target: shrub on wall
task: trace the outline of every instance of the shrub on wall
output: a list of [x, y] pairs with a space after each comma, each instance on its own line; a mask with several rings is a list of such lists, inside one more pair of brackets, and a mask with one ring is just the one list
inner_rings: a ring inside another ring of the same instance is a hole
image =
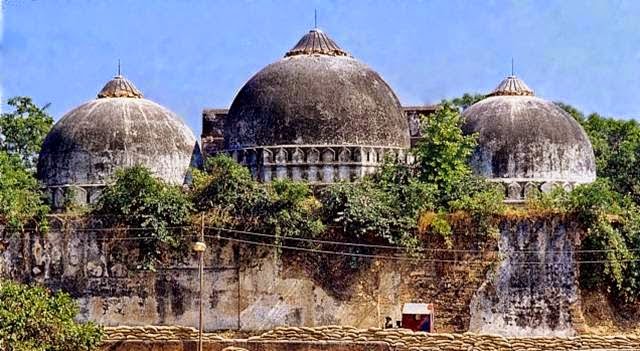
[[261, 183], [253, 180], [249, 171], [246, 167], [240, 165], [227, 155], [218, 155], [209, 159], [204, 172], [194, 171], [194, 184], [191, 196], [193, 202], [197, 210], [207, 212], [207, 222], [212, 225], [229, 227], [236, 229], [259, 231], [279, 236], [304, 237], [312, 237], [324, 231], [324, 226], [320, 218], [320, 211], [321, 205], [314, 196], [308, 183], [285, 180], [278, 180], [268, 183]]
[[640, 209], [630, 197], [622, 195], [613, 190], [612, 185], [607, 180], [599, 179], [596, 183], [580, 185], [570, 192], [557, 188], [549, 193], [539, 193], [528, 201], [528, 206], [533, 210], [548, 209], [557, 213], [571, 216], [584, 226], [586, 232], [578, 249], [581, 251], [576, 260], [586, 262], [580, 265], [580, 284], [583, 289], [599, 289], [607, 291], [620, 302], [634, 302], [640, 295], [640, 282], [637, 262], [640, 258], [638, 249], [640, 242]]
[[16, 156], [10, 155], [4, 151], [0, 151], [0, 216], [10, 231], [20, 231], [27, 225], [31, 223], [39, 226], [41, 231], [46, 230], [47, 226], [46, 215], [49, 209], [44, 202], [42, 193], [38, 183], [32, 173], [25, 168], [21, 160]]
[[120, 170], [116, 173], [115, 182], [105, 188], [93, 212], [94, 214], [106, 217], [106, 222], [111, 225], [119, 225], [130, 229], [131, 235], [145, 238], [139, 242], [142, 256], [142, 268], [153, 269], [154, 264], [162, 254], [161, 247], [177, 248], [182, 242], [181, 237], [183, 230], [174, 228], [189, 225], [193, 207], [187, 196], [183, 193], [180, 187], [170, 185], [154, 177], [149, 170], [141, 166]]
[[70, 296], [61, 292], [53, 294], [44, 287], [26, 285], [7, 280], [0, 280], [0, 350], [13, 351], [85, 351], [96, 350], [102, 339], [103, 335], [102, 329], [91, 322], [83, 324], [73, 320], [80, 310]]

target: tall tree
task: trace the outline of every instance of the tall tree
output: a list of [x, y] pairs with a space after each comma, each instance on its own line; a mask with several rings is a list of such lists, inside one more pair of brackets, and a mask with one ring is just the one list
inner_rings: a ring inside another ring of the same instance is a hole
[[10, 155], [16, 155], [21, 159], [25, 167], [30, 170], [34, 169], [36, 164], [38, 155], [45, 137], [50, 130], [53, 124], [53, 119], [46, 111], [47, 105], [40, 107], [34, 104], [31, 98], [18, 96], [8, 100], [8, 105], [13, 107], [13, 111], [0, 114], [0, 150], [4, 151]]
[[594, 113], [587, 116], [571, 105], [560, 103], [555, 103], [571, 115], [582, 125], [589, 137], [595, 154], [597, 174], [599, 178], [605, 178], [609, 180], [614, 190], [622, 194], [630, 196], [634, 199], [636, 203], [640, 204], [640, 124], [634, 120], [626, 120], [604, 117]]
[[421, 122], [422, 135], [427, 136], [418, 143], [413, 151], [416, 156], [419, 168], [419, 177], [422, 181], [433, 184], [445, 191], [449, 191], [452, 187], [471, 175], [471, 170], [468, 161], [476, 146], [476, 135], [464, 135], [461, 129], [463, 119], [456, 106], [448, 102], [441, 102], [436, 112], [426, 117], [422, 115]]

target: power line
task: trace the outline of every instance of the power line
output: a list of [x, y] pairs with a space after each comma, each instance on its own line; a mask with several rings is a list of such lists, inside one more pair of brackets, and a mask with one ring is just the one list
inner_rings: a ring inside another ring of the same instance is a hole
[[[219, 240], [223, 240], [260, 246], [274, 247], [283, 249], [309, 252], [327, 254], [347, 256], [363, 258], [368, 258], [387, 259], [405, 261], [414, 261], [433, 263], [450, 263], [485, 264], [491, 264], [499, 262], [498, 260], [494, 261], [468, 260], [434, 259], [427, 259], [416, 257], [379, 255], [371, 254], [365, 254], [345, 252], [306, 248], [267, 243], [253, 241], [220, 236], [206, 235], [204, 237]], [[640, 262], [640, 259], [628, 259], [624, 260], [594, 260], [582, 261], [578, 260], [572, 261], [578, 264], [596, 264], [611, 263], [615, 262], [619, 263]], [[524, 261], [526, 262], [513, 262], [510, 264], [519, 265], [537, 265], [544, 264], [544, 261], [530, 262]]]
[[[251, 245], [271, 247], [289, 250], [354, 257], [363, 258], [418, 262], [435, 263], [491, 264], [500, 262], [500, 260], [491, 261], [481, 260], [454, 259], [427, 258], [404, 256], [397, 256], [374, 254], [368, 254], [318, 249], [300, 247], [246, 240], [216, 235], [205, 235], [206, 238], [247, 244]], [[573, 260], [577, 264], [595, 264], [640, 262], [640, 259], [632, 259], [610, 260]], [[125, 241], [148, 240], [157, 240], [161, 238], [154, 236], [135, 236], [137, 237], [105, 238], [97, 238], [96, 241]], [[512, 265], [536, 265], [545, 264], [545, 261], [533, 261], [517, 262], [511, 262]], [[318, 241], [326, 243], [352, 244], [350, 243], [294, 238], [278, 237], [281, 239], [301, 239], [301, 241], [314, 242]], [[358, 247], [386, 247], [383, 245], [373, 245], [359, 244]], [[478, 251], [478, 253], [503, 253], [499, 251], [493, 250], [491, 251]], [[242, 232], [244, 231], [231, 230], [220, 228], [221, 231], [236, 232]], [[134, 228], [136, 229], [153, 230], [148, 228]], [[506, 254], [505, 258], [513, 257]], [[267, 234], [264, 236], [275, 237]], [[563, 252], [571, 252], [569, 251], [560, 251]], [[190, 236], [195, 238], [195, 235]]]
[[[406, 250], [408, 249], [406, 247], [385, 245], [370, 244], [366, 244], [349, 242], [333, 241], [317, 239], [278, 236], [271, 234], [253, 232], [230, 229], [206, 226], [206, 228], [210, 229], [223, 231], [233, 233], [243, 234], [260, 237], [276, 238], [295, 241], [316, 243], [320, 244], [337, 245], [359, 247], [383, 249]], [[486, 252], [488, 251], [476, 250], [450, 249], [440, 249], [436, 248], [432, 249], [418, 248], [415, 250], [434, 251], [459, 252], [471, 252], [475, 253], [482, 252]]]
[[[406, 251], [414, 250], [417, 252], [447, 252], [470, 253], [505, 253], [499, 250], [461, 249], [425, 248], [420, 248], [410, 249], [405, 247], [399, 246], [368, 244], [338, 241], [333, 241], [318, 239], [291, 237], [278, 236], [271, 234], [262, 233], [232, 229], [206, 226], [206, 228], [225, 232], [250, 235], [250, 236], [263, 237], [285, 240], [322, 244], [347, 246], [382, 249], [388, 249]], [[589, 250], [547, 250], [543, 251], [539, 250], [514, 250], [513, 253], [589, 253], [612, 252], [618, 252], [621, 250], [613, 249], [591, 249]], [[626, 251], [640, 251], [640, 248], [636, 249], [629, 249]]]
[[[485, 253], [522, 254], [548, 253], [552, 254], [573, 253], [571, 254], [622, 252], [618, 249], [597, 249], [555, 250], [514, 250], [510, 252], [505, 252], [498, 250], [464, 249], [430, 248], [409, 248], [401, 246], [370, 244], [359, 243], [306, 238], [290, 237], [277, 236], [273, 234], [262, 233], [209, 226], [205, 226], [206, 229], [253, 236], [318, 244], [334, 245], [378, 249], [385, 249], [402, 251], [427, 252], [473, 253]], [[125, 232], [129, 231], [148, 232], [153, 232], [158, 230], [154, 228], [140, 227], [119, 227], [99, 228], [82, 227], [78, 228], [73, 228], [61, 229], [61, 231], [94, 232]], [[95, 240], [106, 241], [160, 239], [156, 236], [136, 236], [132, 237], [117, 238], [113, 237], [109, 238], [99, 238]], [[162, 229], [173, 230], [188, 230], [195, 231], [197, 228], [193, 226], [170, 226]], [[625, 250], [629, 252], [639, 252], [640, 248], [633, 248]]]

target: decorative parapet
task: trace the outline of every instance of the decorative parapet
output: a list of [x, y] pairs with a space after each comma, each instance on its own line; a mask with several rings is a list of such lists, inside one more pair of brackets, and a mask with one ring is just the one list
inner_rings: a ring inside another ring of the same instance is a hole
[[505, 203], [511, 203], [516, 204], [523, 203], [534, 193], [541, 192], [546, 193], [556, 188], [560, 187], [570, 192], [579, 183], [575, 182], [570, 182], [559, 180], [546, 180], [524, 179], [488, 179], [488, 180], [499, 184], [504, 192], [505, 198]]
[[413, 163], [413, 157], [406, 149], [397, 147], [354, 145], [281, 145], [277, 146], [264, 146], [225, 151], [239, 163], [248, 166], [255, 178], [266, 182], [276, 179], [304, 180], [313, 183], [323, 184], [341, 181], [351, 181], [375, 172], [377, 168], [381, 166], [386, 157], [392, 157], [406, 163]]
[[78, 205], [96, 204], [105, 186], [104, 184], [80, 184], [78, 185], [64, 185], [48, 186], [43, 189], [49, 203], [54, 211], [63, 209], [67, 203], [72, 203]]

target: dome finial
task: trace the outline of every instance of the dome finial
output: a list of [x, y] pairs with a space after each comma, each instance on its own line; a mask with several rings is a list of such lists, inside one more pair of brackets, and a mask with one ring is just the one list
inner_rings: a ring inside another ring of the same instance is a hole
[[120, 62], [118, 65], [118, 75], [105, 84], [105, 85], [97, 95], [98, 98], [143, 98], [143, 94], [134, 86], [134, 84], [122, 76], [120, 70]]
[[512, 70], [512, 75], [505, 78], [488, 96], [533, 96], [534, 94], [533, 90], [528, 87], [522, 80], [513, 75], [513, 67]]
[[350, 56], [347, 52], [342, 49], [330, 38], [323, 32], [320, 29], [314, 28], [302, 37], [294, 47], [285, 54], [285, 57], [300, 55], [311, 55], [315, 54], [319, 55], [340, 56]]
[[318, 8], [314, 9], [314, 29], [317, 29], [317, 9]]

